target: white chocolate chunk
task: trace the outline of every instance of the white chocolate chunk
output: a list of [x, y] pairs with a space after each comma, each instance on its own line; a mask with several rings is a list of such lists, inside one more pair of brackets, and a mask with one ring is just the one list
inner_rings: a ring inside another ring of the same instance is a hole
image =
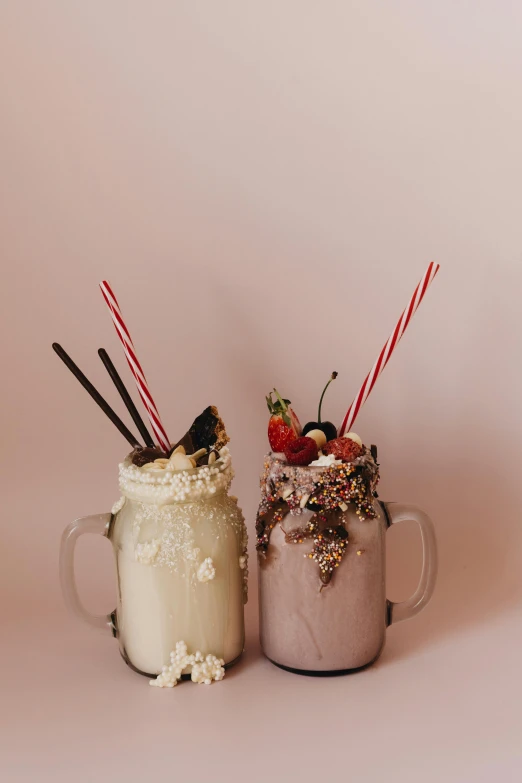
[[316, 443], [319, 450], [326, 444], [327, 440], [326, 435], [322, 431], [318, 429], [314, 429], [306, 433], [306, 437], [311, 437]]
[[165, 466], [165, 465], [161, 464], [157, 464], [154, 462], [149, 462], [142, 466], [142, 469], [146, 471], [160, 471], [164, 470]]
[[180, 452], [178, 452], [171, 455], [168, 464], [169, 469], [174, 470], [189, 470], [193, 469], [195, 463], [185, 454]]
[[194, 453], [188, 456], [196, 462], [202, 456], [208, 452], [205, 448], [202, 448], [200, 449]]

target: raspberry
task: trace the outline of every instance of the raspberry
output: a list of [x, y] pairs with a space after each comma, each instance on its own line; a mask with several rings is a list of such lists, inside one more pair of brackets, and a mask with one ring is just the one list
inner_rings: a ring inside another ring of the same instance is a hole
[[310, 437], [303, 436], [294, 440], [287, 445], [284, 452], [289, 464], [299, 466], [309, 465], [310, 463], [318, 458], [318, 450], [317, 443]]
[[354, 441], [349, 438], [341, 437], [327, 442], [322, 451], [327, 454], [333, 454], [336, 458], [341, 460], [344, 462], [351, 462], [363, 453], [363, 449]]

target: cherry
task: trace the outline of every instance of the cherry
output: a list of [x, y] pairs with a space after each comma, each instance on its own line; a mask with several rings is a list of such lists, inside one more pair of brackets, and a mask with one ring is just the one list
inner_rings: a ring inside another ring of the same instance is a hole
[[323, 390], [320, 398], [318, 410], [318, 420], [315, 422], [309, 422], [303, 427], [302, 434], [304, 436], [309, 432], [315, 429], [322, 431], [325, 435], [328, 441], [337, 438], [337, 429], [333, 423], [328, 421], [324, 422], [321, 421], [321, 411], [323, 398], [328, 387], [333, 380], [337, 377], [338, 373], [336, 372], [332, 372], [331, 376]]

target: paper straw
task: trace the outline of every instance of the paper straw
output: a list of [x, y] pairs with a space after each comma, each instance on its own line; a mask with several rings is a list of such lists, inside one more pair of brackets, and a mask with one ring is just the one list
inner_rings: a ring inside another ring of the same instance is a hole
[[158, 411], [151, 394], [142, 368], [138, 360], [134, 346], [128, 329], [123, 319], [120, 307], [110, 284], [105, 280], [100, 283], [101, 292], [109, 309], [117, 333], [123, 347], [126, 358], [134, 378], [139, 393], [148, 415], [153, 431], [160, 446], [166, 452], [170, 451], [170, 442], [162, 423]]
[[423, 299], [428, 288], [440, 268], [439, 264], [431, 262], [413, 294], [408, 305], [402, 314], [392, 334], [386, 343], [346, 414], [338, 433], [341, 437], [346, 431], [350, 431], [359, 411], [373, 389], [377, 379], [384, 369], [398, 343], [402, 337], [411, 320], [413, 315]]

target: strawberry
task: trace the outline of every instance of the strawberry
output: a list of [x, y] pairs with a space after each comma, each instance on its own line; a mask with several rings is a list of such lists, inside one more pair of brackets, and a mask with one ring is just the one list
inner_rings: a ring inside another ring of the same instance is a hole
[[281, 397], [278, 391], [274, 389], [276, 400], [272, 401], [272, 391], [266, 398], [268, 408], [271, 415], [268, 426], [268, 437], [271, 447], [274, 452], [283, 452], [287, 444], [299, 437], [301, 430], [301, 426], [296, 415], [290, 406], [290, 401]]

